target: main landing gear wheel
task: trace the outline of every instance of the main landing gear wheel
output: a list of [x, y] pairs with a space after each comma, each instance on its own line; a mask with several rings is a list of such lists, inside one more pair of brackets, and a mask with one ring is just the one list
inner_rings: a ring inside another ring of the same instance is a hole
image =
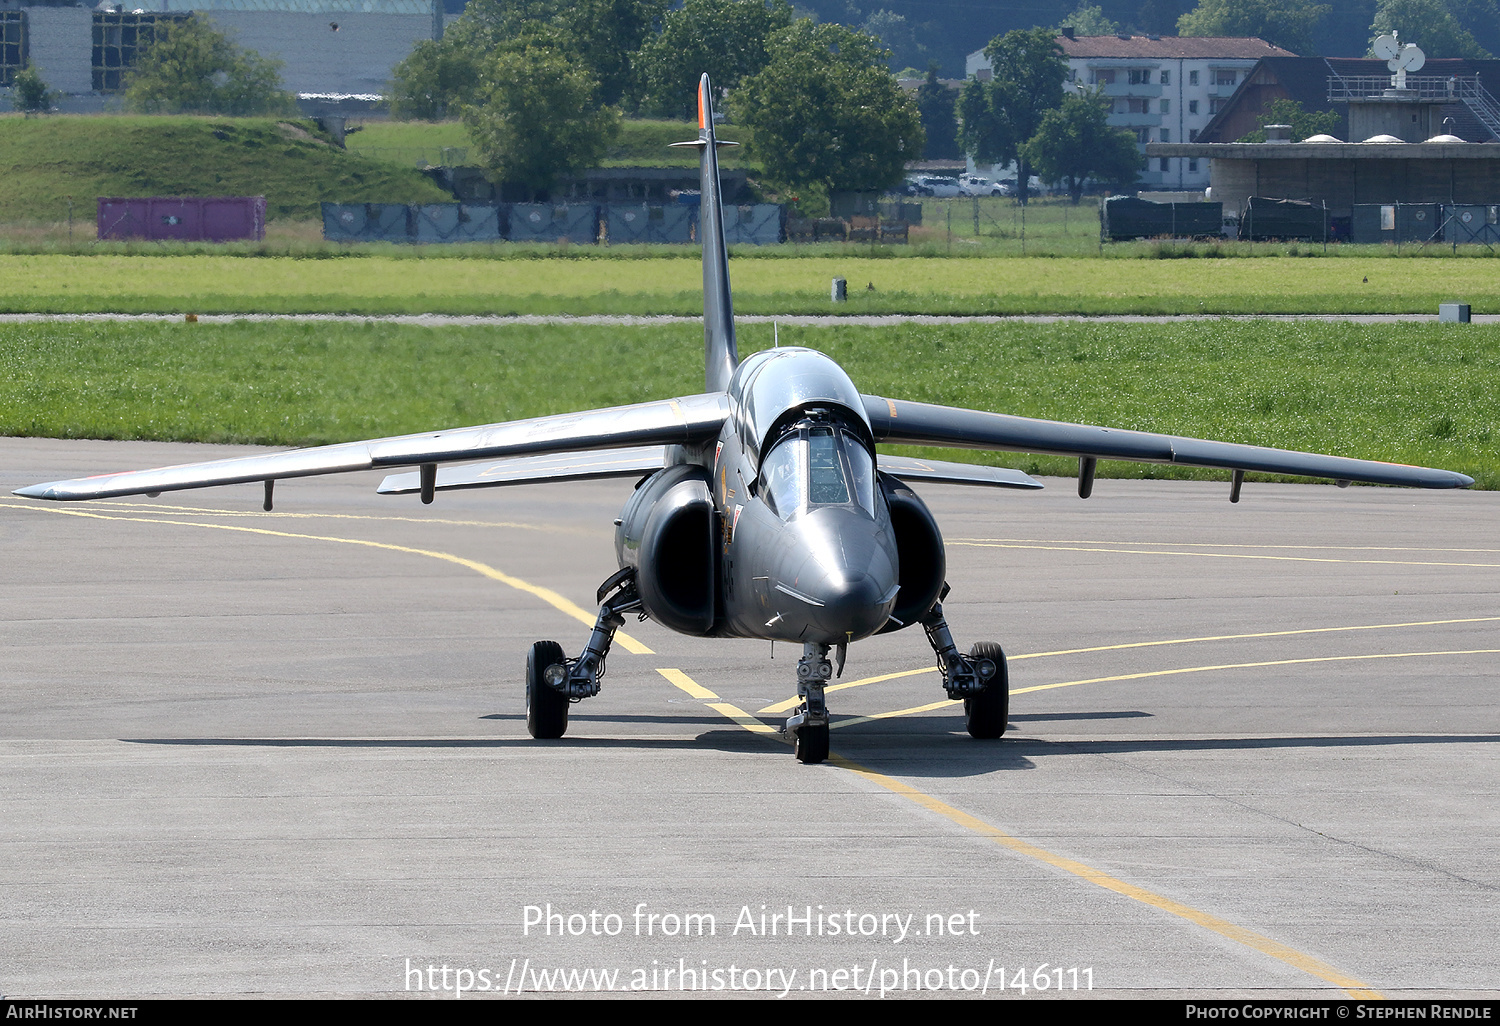
[[560, 739], [566, 731], [570, 701], [566, 696], [544, 682], [543, 673], [549, 666], [566, 663], [561, 646], [557, 642], [544, 641], [533, 644], [528, 653], [526, 667], [526, 715], [528, 731], [536, 739]]
[[819, 764], [827, 758], [829, 751], [829, 725], [825, 723], [817, 725], [804, 724], [795, 731], [794, 751], [796, 759], [804, 764]]
[[987, 679], [983, 691], [964, 700], [967, 730], [975, 739], [998, 739], [1005, 733], [1008, 725], [1008, 706], [1009, 702], [1008, 675], [1004, 653], [1000, 645], [995, 643], [976, 643], [968, 659], [977, 668], [982, 661], [991, 661], [996, 669]]

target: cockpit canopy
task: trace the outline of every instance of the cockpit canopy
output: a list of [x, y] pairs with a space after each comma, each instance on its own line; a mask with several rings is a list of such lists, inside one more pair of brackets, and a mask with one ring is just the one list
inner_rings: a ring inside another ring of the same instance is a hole
[[740, 435], [747, 451], [762, 459], [767, 455], [787, 420], [812, 407], [841, 410], [850, 427], [863, 426], [863, 435], [870, 438], [870, 427], [859, 392], [843, 369], [831, 359], [816, 351], [798, 347], [782, 347], [755, 353], [739, 366], [729, 388]]
[[760, 493], [773, 511], [784, 520], [812, 509], [827, 506], [856, 506], [872, 517], [875, 512], [875, 470], [872, 454], [861, 434], [823, 411], [810, 411], [807, 416], [786, 424], [762, 462], [760, 478]]

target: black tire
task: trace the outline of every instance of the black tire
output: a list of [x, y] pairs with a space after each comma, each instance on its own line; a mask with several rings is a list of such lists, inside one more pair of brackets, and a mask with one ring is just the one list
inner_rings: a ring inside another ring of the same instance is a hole
[[977, 643], [968, 657], [972, 663], [986, 658], [995, 662], [996, 670], [980, 693], [964, 701], [967, 731], [976, 739], [996, 739], [1002, 737], [1008, 726], [1008, 709], [1009, 703], [1008, 672], [1002, 647], [996, 643]]
[[825, 723], [817, 726], [803, 725], [797, 731], [794, 751], [798, 761], [808, 765], [821, 763], [827, 758], [829, 751], [829, 725]]
[[566, 696], [546, 684], [542, 675], [548, 666], [566, 662], [562, 648], [557, 642], [544, 641], [533, 644], [528, 653], [526, 667], [526, 715], [528, 731], [536, 739], [559, 739], [566, 733], [570, 701]]

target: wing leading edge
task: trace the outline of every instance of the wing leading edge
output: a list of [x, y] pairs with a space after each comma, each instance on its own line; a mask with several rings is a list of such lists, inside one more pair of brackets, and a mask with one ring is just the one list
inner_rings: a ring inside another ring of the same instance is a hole
[[705, 394], [585, 412], [234, 458], [224, 460], [38, 484], [16, 490], [15, 495], [54, 500], [84, 500], [335, 473], [511, 456], [538, 456], [584, 450], [618, 449], [644, 445], [694, 444], [716, 436], [728, 414], [728, 397], [722, 394]]
[[997, 450], [1078, 457], [1085, 460], [1105, 459], [1183, 465], [1425, 488], [1458, 488], [1473, 485], [1473, 479], [1457, 472], [1240, 444], [1042, 420], [872, 396], [862, 396], [876, 442], [883, 443]]
[[[512, 458], [489, 463], [440, 468], [433, 483], [434, 491], [496, 487], [562, 480], [589, 480], [635, 476], [661, 469], [667, 459], [664, 445]], [[1022, 472], [1010, 469], [883, 455], [877, 456], [877, 468], [902, 480], [925, 481], [1024, 489], [1040, 489], [1044, 485]], [[421, 475], [415, 471], [389, 475], [376, 490], [381, 494], [412, 494], [422, 490]]]

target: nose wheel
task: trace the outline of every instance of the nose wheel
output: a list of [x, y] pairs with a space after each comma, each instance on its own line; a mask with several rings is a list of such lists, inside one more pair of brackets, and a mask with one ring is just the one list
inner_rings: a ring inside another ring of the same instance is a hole
[[826, 722], [818, 725], [804, 724], [794, 732], [794, 753], [797, 760], [805, 764], [815, 764], [823, 762], [829, 754], [829, 726]]
[[[815, 764], [823, 762], [829, 754], [829, 723], [824, 694], [824, 690], [834, 670], [828, 658], [829, 646], [805, 642], [803, 655], [798, 664], [798, 692], [802, 700], [794, 714], [788, 720], [785, 727], [786, 738], [792, 742], [796, 759], [803, 764]], [[842, 667], [842, 648], [840, 662]]]

